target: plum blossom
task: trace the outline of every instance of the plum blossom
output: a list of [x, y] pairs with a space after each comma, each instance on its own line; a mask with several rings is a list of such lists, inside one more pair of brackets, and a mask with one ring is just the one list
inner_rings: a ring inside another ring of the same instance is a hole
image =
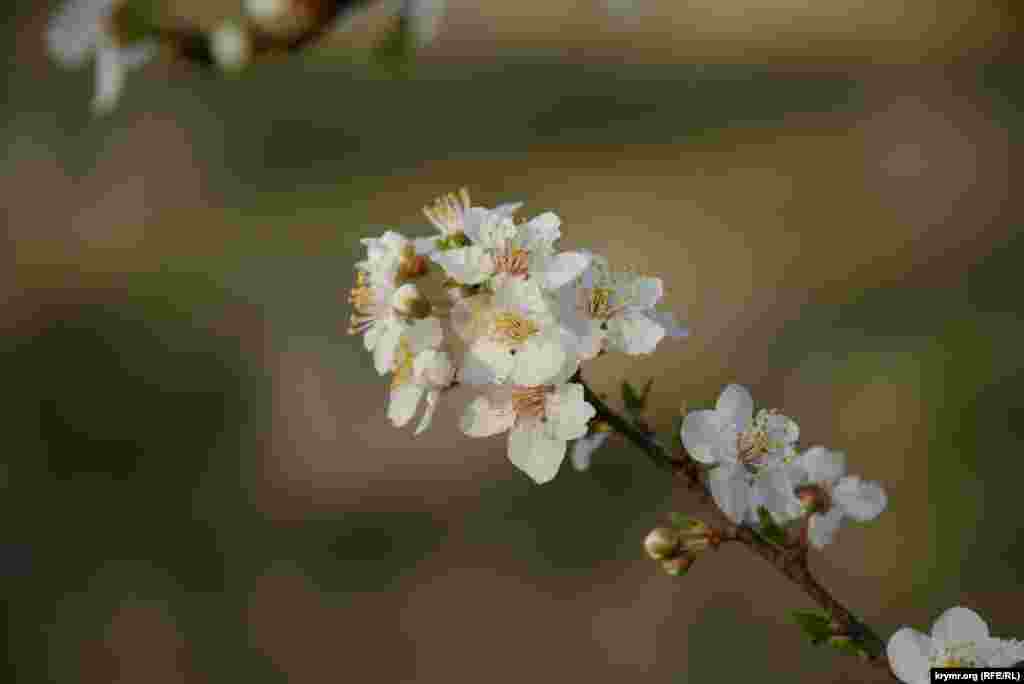
[[569, 440], [582, 438], [586, 434], [588, 422], [596, 415], [596, 410], [584, 400], [584, 390], [582, 384], [566, 381], [570, 375], [563, 372], [558, 378], [553, 378], [550, 383], [536, 386], [508, 385], [491, 385], [467, 407], [461, 421], [461, 428], [469, 436], [482, 437], [509, 432], [508, 455], [510, 461], [540, 485], [555, 477], [565, 456]]
[[655, 311], [655, 307], [663, 295], [662, 279], [638, 276], [632, 273], [611, 271], [606, 258], [590, 255], [590, 264], [579, 278], [559, 289], [558, 294], [560, 314], [565, 324], [577, 338], [580, 355], [584, 360], [594, 358], [602, 351], [609, 349], [634, 355], [651, 353], [665, 336], [681, 338], [688, 336], [688, 330], [680, 326], [671, 313]]
[[569, 363], [574, 373], [577, 365], [574, 355], [566, 345], [567, 339], [543, 294], [535, 282], [521, 279], [511, 279], [500, 284], [493, 293], [482, 293], [456, 303], [453, 313], [453, 323], [469, 344], [460, 373], [460, 380], [469, 384], [509, 383], [522, 386], [536, 386], [547, 382]]
[[858, 475], [846, 475], [845, 454], [818, 446], [806, 450], [793, 461], [793, 471], [796, 481], [796, 492], [804, 507], [809, 512], [808, 525], [808, 541], [815, 547], [820, 549], [830, 542], [846, 517], [863, 522], [876, 518], [887, 506], [886, 492], [876, 483], [863, 481]]
[[887, 645], [887, 653], [892, 672], [905, 684], [925, 684], [931, 681], [929, 668], [950, 667], [968, 668], [991, 667], [1009, 667], [1024, 658], [1024, 649], [1019, 641], [998, 639], [990, 636], [988, 626], [978, 614], [968, 608], [954, 607], [944, 612], [933, 625], [930, 636], [904, 626], [893, 635]]
[[439, 348], [443, 343], [443, 330], [440, 320], [433, 316], [414, 322], [402, 332], [395, 355], [392, 379], [389, 396], [388, 416], [393, 425], [401, 428], [413, 418], [422, 398], [426, 395], [426, 407], [414, 434], [418, 435], [429, 427], [442, 390], [450, 386], [454, 378], [454, 366], [447, 352]]
[[94, 62], [96, 84], [92, 107], [94, 114], [106, 114], [113, 110], [120, 98], [127, 72], [142, 67], [157, 54], [157, 43], [148, 37], [129, 38], [122, 11], [128, 7], [125, 0], [68, 0], [51, 20], [47, 34], [48, 52], [64, 68], [73, 69], [82, 68], [91, 58]]
[[[494, 210], [466, 206], [468, 202], [468, 195], [452, 212], [461, 219], [449, 223], [460, 228], [463, 236], [459, 241], [467, 244], [433, 252], [432, 257], [445, 271], [449, 277], [462, 284], [477, 285], [509, 278], [532, 279], [543, 289], [555, 289], [571, 281], [585, 269], [590, 257], [584, 252], [557, 252], [553, 244], [562, 236], [559, 228], [561, 221], [555, 213], [547, 212], [517, 225], [512, 215], [516, 205], [505, 205]], [[457, 230], [450, 234], [458, 235]]]
[[708, 484], [717, 505], [734, 523], [757, 522], [757, 507], [764, 506], [776, 517], [787, 519], [799, 514], [799, 503], [793, 493], [792, 475], [787, 465], [794, 455], [799, 432], [797, 424], [789, 418], [774, 411], [761, 410], [754, 416], [752, 398], [746, 388], [734, 384], [726, 387], [717, 401], [715, 409], [694, 411], [686, 414], [681, 431], [682, 442], [693, 459], [713, 467], [708, 474]]

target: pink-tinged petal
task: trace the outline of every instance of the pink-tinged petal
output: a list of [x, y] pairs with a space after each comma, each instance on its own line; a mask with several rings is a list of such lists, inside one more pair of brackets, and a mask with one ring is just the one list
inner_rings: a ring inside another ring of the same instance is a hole
[[467, 407], [460, 421], [460, 426], [463, 432], [472, 437], [486, 437], [508, 431], [515, 423], [516, 415], [509, 404], [495, 404], [488, 396], [480, 396], [473, 400]]
[[749, 428], [752, 421], [754, 404], [750, 392], [743, 386], [736, 384], [730, 384], [723, 391], [717, 401], [716, 410], [721, 416], [723, 420], [734, 426], [738, 433]]
[[417, 409], [424, 390], [423, 386], [413, 383], [405, 383], [391, 389], [387, 414], [390, 421], [395, 427], [403, 427], [412, 419]]

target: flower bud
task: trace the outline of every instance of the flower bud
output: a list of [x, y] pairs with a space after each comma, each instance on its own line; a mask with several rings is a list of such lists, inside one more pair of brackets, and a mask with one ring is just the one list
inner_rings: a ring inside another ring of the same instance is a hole
[[661, 561], [662, 568], [668, 574], [672, 576], [680, 576], [686, 573], [695, 561], [695, 557], [686, 553], [685, 555]]
[[796, 488], [795, 493], [803, 510], [807, 513], [825, 513], [831, 508], [831, 498], [826, 490], [819, 485], [814, 484], [801, 486]]
[[420, 319], [425, 318], [431, 314], [431, 305], [420, 293], [417, 287], [412, 284], [405, 284], [398, 288], [393, 295], [392, 302], [395, 310], [400, 314], [411, 318]]
[[654, 560], [663, 561], [672, 558], [677, 555], [680, 550], [680, 536], [678, 531], [672, 528], [659, 527], [652, 530], [647, 536], [644, 541], [644, 547], [648, 555]]
[[211, 49], [218, 64], [224, 71], [233, 72], [239, 71], [247, 65], [251, 58], [252, 52], [251, 40], [248, 31], [234, 22], [225, 21], [210, 36]]

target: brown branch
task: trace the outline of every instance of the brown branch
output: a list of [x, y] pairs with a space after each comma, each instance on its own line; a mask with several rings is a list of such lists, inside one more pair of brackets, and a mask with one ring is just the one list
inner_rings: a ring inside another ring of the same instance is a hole
[[[718, 508], [713, 506], [717, 527], [723, 541], [737, 542], [765, 560], [786, 578], [797, 586], [832, 618], [835, 635], [849, 637], [866, 650], [868, 663], [886, 669], [894, 680], [898, 678], [889, 670], [884, 641], [819, 583], [808, 567], [806, 546], [800, 543], [779, 547], [763, 538], [750, 527], [733, 523]], [[585, 400], [597, 410], [597, 418], [604, 421], [645, 453], [659, 467], [682, 479], [690, 490], [697, 492], [705, 503], [712, 499], [700, 466], [684, 452], [683, 458], [673, 458], [671, 451], [658, 441], [650, 431], [638, 426], [615, 412], [577, 375], [574, 379], [584, 385]]]

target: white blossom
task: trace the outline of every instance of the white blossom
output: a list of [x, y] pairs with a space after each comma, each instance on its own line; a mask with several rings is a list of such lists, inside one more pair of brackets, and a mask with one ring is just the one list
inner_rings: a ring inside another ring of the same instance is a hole
[[892, 671], [899, 679], [907, 684], [925, 684], [930, 681], [929, 669], [943, 667], [977, 668], [982, 667], [1007, 667], [1016, 663], [1024, 656], [1024, 651], [1019, 641], [997, 639], [990, 636], [988, 627], [982, 618], [969, 608], [955, 607], [946, 611], [935, 621], [930, 636], [904, 626], [893, 635], [887, 645], [887, 654]]
[[109, 113], [119, 101], [127, 72], [142, 67], [155, 56], [158, 47], [153, 40], [144, 39], [125, 45], [115, 31], [115, 13], [124, 4], [122, 0], [68, 0], [51, 20], [47, 34], [48, 52], [61, 66], [71, 69], [81, 68], [91, 58], [94, 62], [96, 86], [92, 106], [95, 114]]
[[493, 279], [498, 283], [507, 279], [532, 279], [544, 290], [555, 289], [571, 281], [583, 271], [589, 262], [589, 255], [583, 252], [557, 252], [553, 244], [560, 238], [560, 220], [556, 214], [547, 212], [517, 225], [512, 214], [517, 205], [506, 205], [494, 210], [473, 207], [467, 208], [464, 202], [461, 206], [461, 231], [468, 244], [434, 252], [431, 256], [453, 280], [466, 285], [484, 284]]
[[371, 282], [375, 284], [390, 284], [396, 287], [425, 273], [427, 265], [424, 258], [416, 254], [415, 243], [396, 231], [386, 231], [380, 238], [365, 238], [360, 241], [367, 248], [367, 258], [355, 264], [357, 270], [367, 273]]
[[501, 283], [493, 293], [483, 293], [456, 303], [452, 322], [470, 343], [460, 373], [460, 380], [468, 384], [509, 383], [522, 386], [540, 385], [547, 382], [569, 363], [575, 373], [576, 360], [567, 344], [569, 340], [559, 325], [543, 293], [534, 281], [511, 279]]
[[702, 463], [715, 466], [708, 473], [709, 487], [717, 505], [734, 523], [757, 522], [757, 507], [764, 506], [776, 517], [787, 519], [799, 514], [799, 503], [793, 493], [793, 479], [788, 463], [794, 455], [799, 429], [794, 421], [776, 412], [761, 410], [754, 416], [752, 399], [747, 389], [738, 385], [729, 385], [723, 390], [714, 409], [689, 412], [685, 417], [681, 433], [683, 444], [694, 459]]
[[808, 520], [808, 541], [819, 550], [830, 542], [846, 517], [863, 522], [876, 518], [887, 506], [886, 492], [876, 483], [863, 481], [859, 476], [846, 475], [845, 454], [818, 446], [806, 450], [793, 461], [793, 470], [796, 481], [796, 490], [810, 512]]
[[550, 384], [529, 387], [514, 385], [491, 385], [467, 407], [461, 421], [461, 428], [469, 436], [482, 437], [509, 432], [508, 453], [509, 460], [539, 484], [546, 483], [555, 477], [564, 458], [569, 441], [583, 437], [586, 433], [588, 423], [597, 412], [585, 399], [582, 384], [564, 382], [569, 376], [564, 373]]
[[392, 379], [389, 396], [388, 416], [393, 425], [401, 428], [413, 418], [422, 398], [426, 395], [426, 408], [415, 431], [417, 435], [429, 427], [442, 390], [451, 385], [454, 378], [454, 366], [447, 352], [440, 348], [443, 342], [443, 330], [440, 320], [432, 316], [414, 322], [403, 331], [395, 354]]
[[654, 307], [663, 295], [662, 279], [638, 276], [632, 273], [611, 271], [606, 259], [590, 254], [590, 264], [579, 278], [559, 289], [558, 294], [560, 314], [564, 323], [577, 338], [580, 355], [584, 360], [596, 357], [602, 350], [611, 349], [633, 355], [651, 353], [665, 336], [680, 338], [688, 336], [688, 330], [679, 326], [671, 313], [655, 311]]

